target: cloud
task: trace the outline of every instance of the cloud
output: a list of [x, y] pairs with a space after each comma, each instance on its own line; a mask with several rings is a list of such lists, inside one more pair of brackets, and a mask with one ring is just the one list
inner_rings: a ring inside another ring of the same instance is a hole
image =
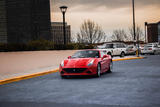
[[[76, 11], [91, 11], [96, 10], [96, 9], [101, 7], [105, 7], [105, 9], [110, 9], [110, 10], [114, 9], [123, 8], [128, 8], [132, 6], [132, 0], [51, 0], [52, 10], [52, 11], [57, 12], [59, 12], [59, 7], [62, 5], [66, 5], [71, 9], [69, 10]], [[160, 6], [160, 0], [135, 0], [135, 4], [136, 8], [142, 8], [147, 6], [151, 6], [158, 7]]]

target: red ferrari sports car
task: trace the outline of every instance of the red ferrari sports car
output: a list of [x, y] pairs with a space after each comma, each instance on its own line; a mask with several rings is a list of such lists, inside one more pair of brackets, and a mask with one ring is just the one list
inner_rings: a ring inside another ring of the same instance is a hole
[[65, 59], [65, 60], [61, 62], [59, 69], [60, 74], [62, 78], [69, 77], [67, 76], [86, 75], [94, 75], [98, 77], [100, 77], [101, 74], [107, 72], [111, 72], [113, 67], [112, 58], [110, 55], [106, 55], [104, 50], [88, 49], [89, 50], [84, 50], [78, 51], [73, 55], [68, 57], [68, 59]]

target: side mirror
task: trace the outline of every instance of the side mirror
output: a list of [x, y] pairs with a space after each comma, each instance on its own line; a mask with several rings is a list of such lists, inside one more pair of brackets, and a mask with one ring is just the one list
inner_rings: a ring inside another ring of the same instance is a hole
[[68, 59], [72, 58], [70, 57], [72, 56], [68, 56]]
[[107, 58], [108, 56], [109, 55], [104, 55], [103, 58]]

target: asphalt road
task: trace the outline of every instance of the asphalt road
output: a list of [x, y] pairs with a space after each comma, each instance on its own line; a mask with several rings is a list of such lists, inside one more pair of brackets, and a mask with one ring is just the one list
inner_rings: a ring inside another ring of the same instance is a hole
[[99, 78], [88, 78], [90, 77], [83, 78], [79, 78], [61, 79], [58, 73], [56, 73], [39, 77], [8, 84], [2, 85], [0, 87], [0, 107], [59, 107], [160, 107], [160, 58], [159, 54], [154, 56], [149, 56], [145, 59], [135, 60], [122, 61], [114, 62], [114, 72], [112, 73], [103, 75]]

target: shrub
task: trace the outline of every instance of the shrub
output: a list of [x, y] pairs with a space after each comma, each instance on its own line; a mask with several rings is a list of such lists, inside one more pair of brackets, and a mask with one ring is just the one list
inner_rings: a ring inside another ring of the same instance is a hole
[[53, 42], [42, 39], [38, 40], [31, 41], [26, 44], [14, 44], [16, 43], [12, 44], [14, 43], [10, 44], [6, 44], [2, 43], [0, 45], [0, 51], [29, 51], [44, 50], [68, 50], [66, 49], [70, 50], [85, 49], [92, 49], [95, 47], [92, 45], [88, 45], [77, 43], [70, 43], [65, 45], [63, 44], [54, 44]]
[[27, 45], [23, 44], [8, 44], [7, 47], [7, 51], [26, 51], [27, 49]]
[[0, 52], [6, 51], [7, 47], [7, 44], [3, 43], [0, 43]]
[[54, 49], [54, 43], [53, 42], [42, 39], [38, 40], [30, 41], [27, 45], [30, 51], [31, 50], [50, 50]]
[[85, 49], [94, 49], [94, 46], [92, 45], [87, 45], [86, 44]]
[[55, 50], [64, 50], [65, 49], [65, 45], [61, 44], [55, 44], [54, 47]]

